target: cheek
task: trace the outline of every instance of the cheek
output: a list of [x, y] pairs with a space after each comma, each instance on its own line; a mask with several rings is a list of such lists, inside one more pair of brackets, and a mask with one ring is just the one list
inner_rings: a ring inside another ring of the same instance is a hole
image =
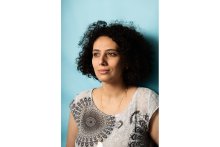
[[94, 59], [92, 59], [92, 63], [93, 69], [95, 67], [96, 63]]
[[116, 65], [115, 66], [118, 72], [121, 72], [123, 68], [123, 67], [122, 63], [118, 62], [114, 64]]

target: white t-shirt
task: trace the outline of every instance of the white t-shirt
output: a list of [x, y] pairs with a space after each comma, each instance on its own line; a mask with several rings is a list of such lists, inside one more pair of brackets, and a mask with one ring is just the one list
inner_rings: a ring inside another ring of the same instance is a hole
[[109, 115], [104, 113], [97, 108], [93, 100], [92, 95], [92, 89], [82, 92], [78, 95], [75, 98], [70, 104], [70, 108], [78, 127], [78, 134], [75, 143], [75, 147], [95, 147], [99, 146], [108, 147], [148, 147], [152, 145], [152, 141], [149, 135], [148, 129], [150, 120], [154, 112], [158, 109], [159, 105], [158, 95], [153, 91], [147, 88], [138, 87], [132, 98], [132, 100], [124, 111], [118, 114], [114, 115]]

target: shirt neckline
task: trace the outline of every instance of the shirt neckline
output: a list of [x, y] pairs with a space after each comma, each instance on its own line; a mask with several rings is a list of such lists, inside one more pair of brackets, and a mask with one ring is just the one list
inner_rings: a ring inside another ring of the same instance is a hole
[[93, 90], [97, 88], [95, 88], [91, 89], [89, 93], [89, 95], [91, 98], [93, 104], [97, 110], [103, 114], [110, 116], [118, 117], [123, 114], [127, 112], [130, 108], [134, 102], [136, 98], [137, 93], [140, 88], [141, 87], [137, 87], [137, 88], [134, 93], [129, 103], [126, 107], [125, 109], [120, 112], [113, 115], [112, 114], [108, 114], [102, 111], [98, 108], [94, 102], [92, 92], [93, 94]]

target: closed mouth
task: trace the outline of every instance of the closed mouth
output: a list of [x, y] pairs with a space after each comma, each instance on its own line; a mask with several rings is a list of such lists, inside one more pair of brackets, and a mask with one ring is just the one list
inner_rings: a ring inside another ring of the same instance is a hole
[[97, 71], [101, 74], [105, 74], [109, 72], [111, 70], [107, 70], [103, 69], [104, 70], [99, 70]]

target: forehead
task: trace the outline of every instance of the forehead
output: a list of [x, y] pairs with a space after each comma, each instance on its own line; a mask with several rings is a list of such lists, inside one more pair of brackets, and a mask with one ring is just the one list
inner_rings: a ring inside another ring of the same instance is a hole
[[94, 41], [93, 48], [94, 49], [102, 50], [103, 49], [115, 49], [115, 51], [118, 47], [117, 43], [110, 38], [111, 37], [105, 36], [101, 36], [99, 37]]

